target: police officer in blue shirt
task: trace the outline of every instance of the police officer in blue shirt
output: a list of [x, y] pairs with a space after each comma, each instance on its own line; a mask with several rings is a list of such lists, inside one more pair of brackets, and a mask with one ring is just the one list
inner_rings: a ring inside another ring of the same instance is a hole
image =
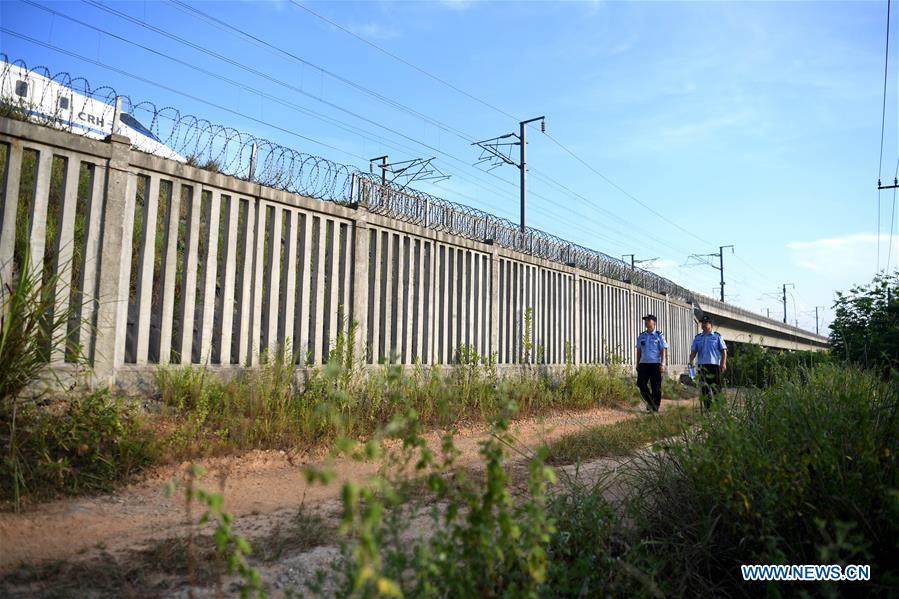
[[727, 347], [723, 339], [718, 332], [712, 332], [713, 323], [709, 316], [702, 316], [701, 325], [702, 332], [696, 335], [692, 343], [689, 361], [691, 365], [696, 357], [698, 364], [697, 376], [699, 381], [703, 406], [705, 410], [710, 410], [712, 398], [720, 393], [721, 385], [721, 375], [727, 370]]
[[666, 362], [668, 345], [661, 331], [656, 330], [657, 321], [655, 315], [649, 314], [643, 317], [645, 329], [637, 338], [636, 344], [637, 362], [637, 385], [650, 411], [655, 412], [659, 411], [661, 400], [661, 384]]

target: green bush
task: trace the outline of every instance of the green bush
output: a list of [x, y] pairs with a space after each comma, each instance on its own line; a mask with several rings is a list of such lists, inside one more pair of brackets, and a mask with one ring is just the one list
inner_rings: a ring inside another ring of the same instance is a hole
[[895, 448], [899, 447], [899, 391], [864, 372], [827, 366], [779, 380], [775, 386], [749, 394], [734, 412], [714, 411], [683, 444], [673, 444], [666, 459], [645, 478], [645, 488], [639, 490], [641, 535], [653, 556], [666, 562], [660, 575], [665, 581], [667, 595], [717, 594], [724, 587], [729, 593], [752, 594], [760, 590], [741, 582], [739, 564], [812, 564], [817, 563], [870, 564], [875, 575], [872, 588], [886, 589], [899, 583], [899, 570], [894, 559], [899, 535], [899, 472]]
[[38, 500], [64, 495], [106, 491], [155, 460], [155, 447], [152, 434], [144, 425], [138, 414], [104, 390], [84, 396], [74, 395], [57, 406], [41, 407], [32, 402], [20, 402], [15, 417], [5, 409], [0, 416], [0, 439], [7, 450], [0, 463], [0, 500], [17, 502], [20, 496]]
[[790, 351], [772, 349], [750, 343], [728, 342], [728, 368], [723, 377], [727, 385], [735, 387], [751, 387], [762, 388], [773, 384], [781, 376], [791, 376], [797, 372], [830, 362], [832, 358], [828, 352]]
[[899, 369], [899, 338], [896, 333], [899, 329], [899, 271], [891, 273], [879, 273], [870, 284], [856, 286], [848, 292], [838, 292], [834, 306], [835, 318], [831, 325], [830, 344], [837, 359], [846, 362], [877, 370], [885, 379], [889, 377], [891, 370]]
[[[336, 443], [337, 451], [356, 459], [381, 459], [384, 467], [365, 486], [347, 481], [342, 487], [344, 540], [342, 548], [344, 559], [335, 563], [330, 574], [337, 596], [377, 597], [382, 596], [497, 597], [533, 596], [546, 578], [547, 562], [546, 547], [555, 528], [546, 510], [548, 485], [555, 481], [553, 471], [544, 464], [545, 451], [538, 452], [529, 459], [525, 489], [515, 498], [508, 460], [508, 449], [515, 446], [515, 439], [508, 433], [509, 419], [516, 408], [507, 402], [492, 425], [492, 435], [480, 443], [485, 471], [471, 475], [453, 465], [457, 452], [451, 430], [444, 436], [439, 454], [428, 447], [417, 412], [411, 408], [398, 413], [363, 446], [344, 438]], [[412, 542], [407, 537], [409, 522], [419, 516], [428, 518], [433, 532]], [[335, 475], [328, 468], [308, 470], [309, 479], [329, 483]], [[422, 483], [434, 508], [422, 514]], [[388, 439], [395, 441], [385, 454], [381, 441]], [[313, 591], [323, 591], [316, 582], [308, 584]]]
[[604, 497], [608, 481], [604, 480], [589, 486], [577, 479], [567, 480], [564, 490], [554, 497], [549, 506], [549, 514], [557, 528], [548, 546], [549, 565], [547, 579], [540, 591], [540, 596], [549, 597], [641, 596], [658, 595], [652, 585], [641, 585], [649, 578], [631, 564], [633, 546], [639, 545], [639, 536], [622, 525], [621, 511]]

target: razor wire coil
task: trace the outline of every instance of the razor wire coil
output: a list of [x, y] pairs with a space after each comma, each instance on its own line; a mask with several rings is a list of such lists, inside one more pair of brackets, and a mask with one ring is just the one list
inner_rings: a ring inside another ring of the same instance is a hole
[[[653, 292], [679, 298], [693, 304], [718, 305], [719, 301], [695, 293], [653, 272], [636, 267], [602, 252], [573, 243], [541, 230], [529, 227], [523, 230], [510, 220], [420, 191], [390, 183], [354, 167], [293, 149], [264, 138], [188, 114], [183, 114], [173, 106], [159, 107], [148, 101], [137, 102], [108, 86], [92, 88], [87, 79], [64, 72], [53, 73], [43, 66], [29, 68], [23, 60], [10, 61], [6, 54], [0, 52], [2, 101], [0, 116], [18, 116], [37, 123], [87, 136], [98, 137], [97, 131], [76, 127], [72, 119], [64, 116], [90, 111], [102, 125], [113, 122], [116, 100], [121, 99], [123, 119], [129, 125], [128, 115], [158, 142], [151, 153], [291, 193], [322, 200], [360, 205], [371, 211], [400, 221], [475, 240], [487, 242], [634, 285]], [[64, 108], [56, 97], [59, 92], [49, 85], [29, 85], [42, 82], [40, 78], [78, 93], [82, 97], [80, 106], [74, 106], [75, 96], [70, 96], [70, 105]], [[27, 89], [40, 90], [39, 96], [27, 102], [11, 102], [22, 82]], [[757, 318], [761, 317], [747, 310], [729, 305], [726, 309]], [[136, 145], [135, 149], [147, 151], [146, 147]]]

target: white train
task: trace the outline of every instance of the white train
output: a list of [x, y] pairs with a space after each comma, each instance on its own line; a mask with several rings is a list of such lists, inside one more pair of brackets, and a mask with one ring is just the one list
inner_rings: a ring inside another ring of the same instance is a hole
[[[52, 126], [97, 139], [104, 139], [112, 133], [115, 109], [114, 105], [88, 97], [67, 86], [16, 65], [0, 60], [0, 99], [26, 116]], [[116, 133], [129, 138], [133, 147], [144, 152], [184, 162], [185, 158], [166, 145], [132, 115], [123, 111], [120, 115]]]

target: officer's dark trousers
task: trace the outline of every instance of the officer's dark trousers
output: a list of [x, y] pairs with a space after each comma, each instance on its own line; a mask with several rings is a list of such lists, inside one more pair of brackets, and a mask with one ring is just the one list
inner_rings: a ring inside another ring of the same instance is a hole
[[706, 410], [710, 410], [712, 399], [720, 393], [721, 387], [721, 377], [720, 366], [716, 364], [700, 364], [697, 373], [697, 381], [700, 387], [701, 397], [703, 405]]
[[661, 396], [662, 374], [660, 370], [660, 364], [656, 363], [640, 363], [637, 367], [637, 385], [640, 390], [642, 398], [653, 411], [658, 411], [661, 403]]

